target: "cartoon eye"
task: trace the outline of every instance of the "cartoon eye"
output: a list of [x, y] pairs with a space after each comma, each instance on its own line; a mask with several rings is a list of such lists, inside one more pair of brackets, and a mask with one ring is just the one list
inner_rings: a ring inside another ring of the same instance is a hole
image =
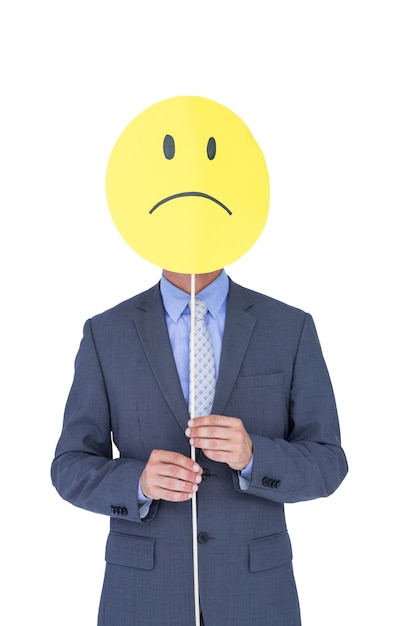
[[207, 155], [209, 160], [213, 160], [216, 154], [216, 141], [214, 137], [210, 137], [207, 144]]
[[174, 157], [175, 151], [175, 144], [174, 139], [171, 135], [167, 134], [164, 139], [163, 144], [163, 149], [166, 159], [170, 160]]

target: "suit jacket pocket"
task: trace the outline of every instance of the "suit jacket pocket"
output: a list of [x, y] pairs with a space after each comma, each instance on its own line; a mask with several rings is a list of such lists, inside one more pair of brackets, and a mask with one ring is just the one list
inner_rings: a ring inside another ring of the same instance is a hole
[[105, 558], [107, 563], [148, 570], [152, 569], [154, 565], [155, 539], [111, 532], [107, 541]]
[[278, 373], [264, 374], [260, 375], [248, 376], [241, 376], [237, 378], [236, 383], [236, 388], [252, 389], [257, 388], [261, 388], [271, 386], [282, 385], [285, 383], [286, 375], [283, 371]]
[[250, 541], [249, 544], [249, 567], [250, 571], [255, 572], [275, 568], [284, 565], [292, 560], [292, 551], [290, 539], [288, 533], [282, 533]]
[[289, 431], [288, 410], [289, 402], [290, 378], [287, 373], [283, 371], [259, 374], [239, 376], [236, 381], [234, 390], [225, 409], [224, 414], [239, 417], [244, 423], [246, 430], [250, 433], [273, 438], [286, 438]]

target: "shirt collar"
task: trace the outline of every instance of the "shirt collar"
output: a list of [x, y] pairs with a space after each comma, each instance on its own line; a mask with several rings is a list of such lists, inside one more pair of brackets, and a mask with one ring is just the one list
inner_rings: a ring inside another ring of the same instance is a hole
[[[176, 323], [186, 308], [191, 296], [171, 283], [162, 275], [160, 283], [160, 290], [165, 310], [174, 322]], [[204, 301], [212, 317], [215, 319], [219, 312], [228, 294], [229, 288], [229, 280], [223, 268], [219, 276], [210, 284], [197, 294], [197, 297]]]

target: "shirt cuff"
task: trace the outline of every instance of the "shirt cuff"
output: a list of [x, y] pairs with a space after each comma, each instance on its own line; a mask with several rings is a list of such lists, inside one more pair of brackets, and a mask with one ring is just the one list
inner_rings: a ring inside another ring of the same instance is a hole
[[150, 507], [152, 503], [152, 500], [148, 500], [143, 502], [139, 501], [139, 516], [141, 520], [145, 519], [147, 516], [149, 512]]
[[153, 500], [144, 496], [144, 495], [141, 489], [140, 482], [139, 480], [138, 489], [138, 493], [139, 515], [142, 520], [143, 519], [147, 516], [149, 512], [150, 506]]
[[244, 468], [238, 472], [239, 485], [241, 489], [245, 491], [249, 488], [252, 471], [253, 465], [253, 455], [248, 465]]

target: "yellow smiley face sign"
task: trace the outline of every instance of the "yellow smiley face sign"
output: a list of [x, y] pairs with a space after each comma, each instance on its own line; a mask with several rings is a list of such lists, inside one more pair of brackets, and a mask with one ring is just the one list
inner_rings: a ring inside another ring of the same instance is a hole
[[115, 144], [109, 160], [106, 177], [106, 191], [108, 204], [114, 223], [125, 240], [141, 256], [160, 267], [174, 272], [196, 274], [217, 270], [239, 259], [258, 238], [266, 222], [269, 204], [269, 178], [263, 154], [246, 125], [229, 109], [209, 99], [191, 96], [182, 96], [161, 101], [147, 108], [128, 125]]

